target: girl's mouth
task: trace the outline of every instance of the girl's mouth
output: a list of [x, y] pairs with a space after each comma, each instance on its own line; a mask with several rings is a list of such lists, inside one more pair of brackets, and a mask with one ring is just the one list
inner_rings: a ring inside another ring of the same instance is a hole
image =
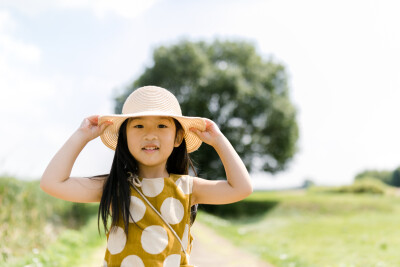
[[148, 146], [150, 147], [146, 147], [142, 148], [142, 150], [147, 152], [151, 152], [159, 150], [159, 148], [155, 146]]

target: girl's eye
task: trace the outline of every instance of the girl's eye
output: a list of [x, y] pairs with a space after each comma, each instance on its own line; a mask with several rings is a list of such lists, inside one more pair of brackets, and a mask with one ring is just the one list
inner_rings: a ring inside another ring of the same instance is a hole
[[166, 127], [168, 126], [161, 124], [157, 127], [162, 128], [168, 128]]
[[143, 128], [143, 125], [135, 125], [134, 128]]

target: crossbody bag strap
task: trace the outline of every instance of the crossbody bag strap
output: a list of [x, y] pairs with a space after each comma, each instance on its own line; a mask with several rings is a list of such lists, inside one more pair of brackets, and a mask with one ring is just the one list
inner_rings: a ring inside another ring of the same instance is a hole
[[133, 176], [132, 173], [129, 172], [131, 175], [128, 179], [131, 184], [133, 187], [142, 197], [147, 203], [158, 215], [165, 223], [169, 228], [175, 236], [181, 245], [182, 246], [182, 250], [187, 254], [186, 252], [186, 248], [184, 246], [182, 241], [179, 237], [175, 231], [170, 225], [158, 211], [138, 189], [137, 187], [141, 187], [141, 183], [138, 177], [137, 176]]

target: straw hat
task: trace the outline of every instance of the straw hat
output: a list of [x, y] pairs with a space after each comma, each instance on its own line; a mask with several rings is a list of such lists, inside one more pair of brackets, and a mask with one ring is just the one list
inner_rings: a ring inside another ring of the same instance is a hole
[[144, 86], [133, 91], [128, 97], [123, 105], [122, 114], [103, 115], [99, 117], [98, 123], [101, 124], [108, 120], [113, 122], [113, 124], [107, 127], [104, 132], [100, 135], [102, 142], [108, 147], [113, 150], [115, 150], [117, 144], [119, 129], [124, 120], [132, 117], [155, 116], [165, 116], [174, 118], [180, 122], [184, 130], [184, 136], [186, 143], [188, 153], [192, 152], [198, 149], [202, 142], [197, 135], [189, 130], [192, 127], [204, 131], [206, 127], [205, 121], [199, 117], [190, 117], [182, 116], [181, 108], [177, 99], [171, 92], [163, 88], [155, 86]]

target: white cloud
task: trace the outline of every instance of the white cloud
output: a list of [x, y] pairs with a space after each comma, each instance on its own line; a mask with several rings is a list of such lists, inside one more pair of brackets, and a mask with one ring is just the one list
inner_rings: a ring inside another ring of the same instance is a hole
[[14, 28], [15, 26], [15, 22], [12, 20], [10, 15], [8, 11], [0, 9], [0, 32], [7, 30], [10, 28]]
[[19, 40], [17, 40], [6, 34], [0, 32], [0, 47], [3, 51], [2, 55], [3, 59], [6, 57], [12, 57], [15, 59], [20, 60], [31, 63], [38, 63], [40, 60], [41, 53], [40, 49], [33, 45], [25, 43]]
[[12, 35], [12, 28], [16, 27], [16, 24], [9, 13], [4, 10], [0, 12], [0, 102], [0, 113], [5, 114], [10, 112], [19, 113], [30, 111], [31, 116], [34, 110], [30, 109], [31, 105], [35, 104], [40, 104], [39, 100], [53, 93], [52, 85], [44, 81], [32, 74], [32, 67], [40, 63], [41, 52], [39, 48], [34, 45], [15, 39]]
[[6, 61], [16, 60], [20, 60], [24, 62], [35, 63], [39, 62], [41, 53], [37, 47], [33, 45], [14, 38], [11, 35], [13, 31], [17, 26], [16, 21], [12, 17], [10, 13], [6, 10], [0, 10], [0, 57], [1, 61], [0, 70], [4, 71], [5, 67]]
[[[42, 55], [41, 49], [33, 44], [15, 37], [15, 29], [21, 26], [10, 11], [0, 9], [0, 114], [4, 114], [5, 120], [1, 127], [1, 134], [0, 145], [2, 152], [0, 156], [0, 175], [5, 172], [11, 175], [26, 179], [38, 178], [57, 151], [68, 138], [79, 126], [84, 117], [94, 114], [111, 113], [111, 102], [110, 89], [120, 85], [112, 78], [107, 77], [87, 76], [83, 77], [44, 72], [41, 65]], [[97, 141], [92, 143], [79, 157], [80, 159], [72, 172], [78, 175], [90, 175], [107, 172], [111, 151]], [[96, 161], [91, 160], [96, 156]]]
[[128, 19], [133, 19], [147, 10], [151, 7], [160, 0], [115, 0], [111, 1], [107, 0], [33, 0], [29, 1], [21, 0], [4, 0], [2, 4], [4, 6], [17, 9], [25, 14], [32, 15], [36, 15], [54, 9], [90, 9], [97, 17], [102, 18], [110, 14], [116, 15]]
[[[84, 117], [94, 114], [110, 113], [109, 88], [113, 87], [110, 81], [99, 78], [92, 77], [79, 80], [75, 77], [58, 76], [50, 77], [31, 76], [20, 83], [15, 76], [8, 75], [7, 82], [9, 87], [6, 93], [2, 90], [0, 94], [0, 114], [6, 114], [5, 121], [1, 128], [1, 135], [0, 146], [2, 150], [0, 157], [0, 174], [4, 170], [13, 175], [25, 179], [35, 179], [40, 177], [47, 165], [58, 150], [79, 126]], [[80, 155], [73, 170], [71, 175], [93, 175], [107, 172], [110, 164], [111, 151], [98, 141], [90, 143]], [[46, 94], [44, 86], [47, 86], [48, 94]]]
[[134, 18], [148, 9], [152, 6], [158, 1], [154, 0], [146, 0], [148, 1], [140, 0], [135, 0], [131, 1], [127, 0], [116, 0], [112, 1], [106, 0], [102, 0], [98, 1], [90, 1], [88, 7], [92, 9], [97, 16], [102, 18], [108, 13], [110, 12], [125, 18], [130, 19]]

